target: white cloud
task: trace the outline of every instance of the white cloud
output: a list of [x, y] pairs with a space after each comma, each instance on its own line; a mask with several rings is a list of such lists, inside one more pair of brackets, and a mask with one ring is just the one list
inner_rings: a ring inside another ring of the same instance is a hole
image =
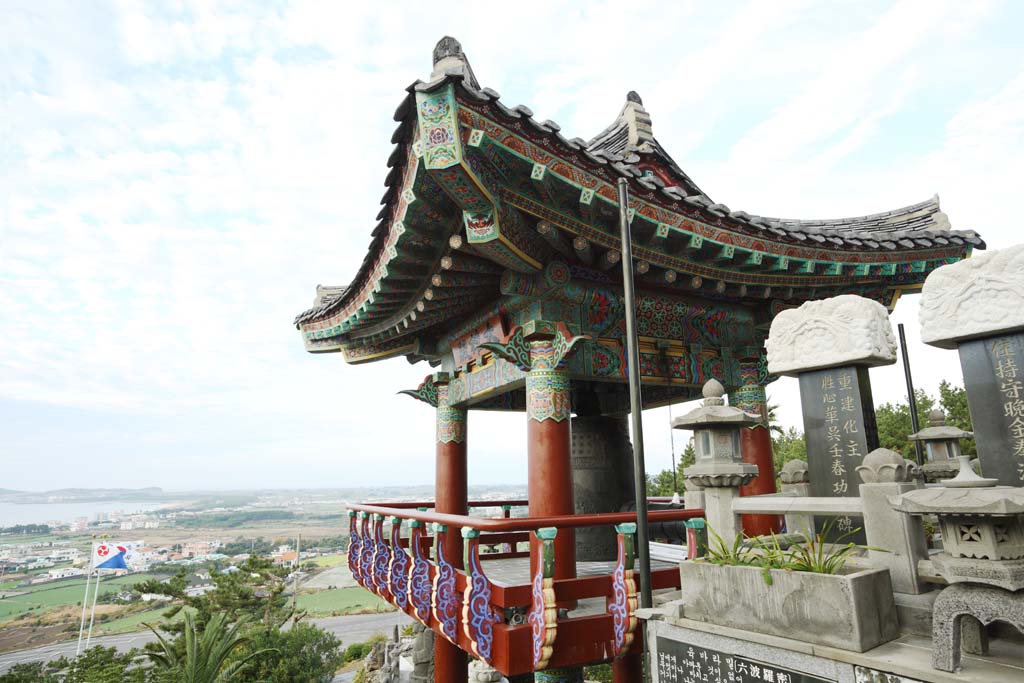
[[[344, 284], [361, 262], [379, 204], [395, 109], [410, 81], [428, 76], [435, 39], [450, 33], [462, 41], [482, 82], [562, 124], [566, 136], [590, 137], [610, 122], [630, 88], [643, 94], [659, 138], [713, 197], [756, 213], [794, 216], [863, 213], [921, 199], [938, 190], [955, 226], [975, 227], [998, 246], [1014, 239], [1004, 218], [1021, 176], [1022, 75], [1006, 73], [1007, 54], [1021, 62], [1021, 48], [991, 45], [979, 28], [992, 24], [994, 7], [940, 4], [848, 9], [846, 16], [796, 0], [784, 6], [753, 3], [710, 9], [703, 3], [575, 4], [542, 3], [499, 15], [479, 7], [437, 13], [430, 5], [287, 3], [277, 8], [186, 1], [167, 8], [124, 1], [108, 7], [21, 4], [1, 31], [2, 57], [4, 147], [0, 179], [5, 189], [0, 220], [0, 401], [20, 415], [0, 428], [12, 461], [50, 453], [111, 453], [111, 468], [122, 483], [186, 485], [174, 468], [175, 457], [193, 458], [226, 477], [245, 462], [245, 485], [277, 483], [282, 463], [295, 462], [294, 483], [328, 484], [391, 472], [410, 482], [432, 478], [431, 411], [393, 393], [416, 384], [428, 369], [394, 361], [359, 367], [305, 354], [289, 320], [311, 301], [315, 283]], [[525, 436], [521, 416], [473, 415], [472, 481], [525, 480]], [[958, 88], [943, 94], [948, 120], [943, 137], [892, 162], [886, 151], [887, 124], [945, 80]], [[44, 474], [29, 468], [8, 486], [89, 483], [85, 467], [72, 464]], [[668, 465], [665, 411], [652, 411], [647, 419], [651, 469]], [[148, 471], [135, 470], [131, 439], [152, 459]], [[950, 354], [919, 364], [924, 385]], [[848, 163], [867, 149], [879, 160], [874, 169]], [[58, 416], [62, 424], [20, 425], [34, 416]], [[791, 391], [782, 413], [790, 423], [799, 421]], [[985, 88], [964, 86], [972, 70], [984, 73]], [[366, 469], [373, 457], [387, 467]], [[884, 388], [880, 401], [899, 395]]]

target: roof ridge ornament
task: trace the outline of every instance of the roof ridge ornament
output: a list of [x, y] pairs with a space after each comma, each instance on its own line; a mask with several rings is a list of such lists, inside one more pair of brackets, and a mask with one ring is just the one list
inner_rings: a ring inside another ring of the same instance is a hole
[[482, 89], [459, 42], [452, 36], [444, 36], [435, 45], [432, 55], [432, 61], [433, 69], [430, 80], [435, 81], [452, 72], [460, 73], [464, 77], [466, 84], [478, 91]]

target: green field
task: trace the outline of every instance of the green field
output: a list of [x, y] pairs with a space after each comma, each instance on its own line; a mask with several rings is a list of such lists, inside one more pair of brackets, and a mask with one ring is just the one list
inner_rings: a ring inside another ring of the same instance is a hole
[[[26, 613], [37, 616], [52, 608], [70, 605], [80, 605], [84, 595], [84, 590], [86, 579], [67, 580], [15, 589], [26, 591], [21, 595], [0, 599], [0, 622], [12, 619]], [[100, 592], [129, 587], [138, 582], [151, 578], [164, 578], [160, 575], [150, 574], [134, 574], [116, 578], [105, 579], [100, 582]]]
[[337, 566], [346, 563], [347, 559], [347, 555], [342, 554], [338, 555], [329, 555], [315, 558], [312, 560], [318, 567], [328, 568]]
[[[106, 635], [134, 632], [147, 629], [145, 624], [150, 624], [155, 626], [163, 621], [162, 614], [168, 610], [167, 606], [161, 608], [149, 609], [97, 625], [98, 633]], [[184, 611], [179, 611], [172, 621], [176, 621], [180, 619]]]
[[358, 587], [339, 588], [314, 592], [300, 593], [297, 600], [298, 607], [307, 611], [313, 616], [330, 616], [336, 614], [382, 611], [392, 611], [396, 609], [387, 602], [363, 588]]

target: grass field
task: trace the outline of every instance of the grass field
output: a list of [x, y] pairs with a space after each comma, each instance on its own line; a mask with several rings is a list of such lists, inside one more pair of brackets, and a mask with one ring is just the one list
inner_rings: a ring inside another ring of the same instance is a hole
[[317, 557], [312, 560], [318, 567], [328, 568], [337, 566], [346, 563], [347, 559], [347, 555], [329, 555], [327, 556]]
[[[132, 614], [121, 618], [108, 621], [97, 626], [100, 634], [107, 635], [135, 632], [146, 629], [145, 623], [156, 625], [163, 621], [162, 614], [168, 610], [167, 606], [160, 608], [150, 609]], [[183, 611], [175, 615], [174, 621], [180, 620]]]
[[307, 610], [312, 616], [328, 616], [366, 612], [385, 611], [393, 611], [394, 607], [384, 600], [361, 587], [350, 587], [302, 593], [298, 596], [297, 603], [299, 608]]
[[[84, 595], [85, 579], [83, 578], [21, 588], [17, 589], [26, 591], [21, 595], [0, 599], [0, 622], [15, 618], [22, 614], [39, 615], [51, 608], [80, 604]], [[100, 592], [128, 587], [146, 579], [162, 577], [152, 574], [132, 574], [121, 577], [105, 579], [100, 582]]]

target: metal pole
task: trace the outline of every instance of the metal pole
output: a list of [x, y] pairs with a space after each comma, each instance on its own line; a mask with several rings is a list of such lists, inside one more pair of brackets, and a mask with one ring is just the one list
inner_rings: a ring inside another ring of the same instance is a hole
[[79, 632], [75, 655], [76, 657], [80, 654], [85, 625], [85, 619], [88, 608], [88, 602], [89, 590], [91, 582], [92, 572], [92, 560], [90, 556], [90, 567], [87, 573], [87, 581], [85, 585], [85, 593], [83, 597]]
[[[902, 361], [908, 394], [908, 402], [913, 432], [917, 433], [920, 429], [917, 411], [916, 397], [912, 378], [903, 323], [898, 323], [898, 332], [901, 350]], [[924, 462], [921, 441], [915, 440], [914, 442], [917, 463], [920, 467]]]
[[641, 410], [642, 406], [636, 322], [636, 305], [631, 244], [631, 233], [628, 214], [628, 181], [624, 178], [619, 178], [618, 185], [619, 215], [626, 328], [626, 344], [634, 457], [635, 492], [637, 519], [637, 550], [640, 578], [640, 606], [645, 609], [652, 606], [646, 478]]
[[96, 573], [95, 591], [93, 597], [92, 609], [90, 617], [87, 635], [86, 639], [85, 648], [88, 649], [91, 642], [91, 638], [95, 616], [95, 612], [100, 584], [101, 574], [97, 568]]

